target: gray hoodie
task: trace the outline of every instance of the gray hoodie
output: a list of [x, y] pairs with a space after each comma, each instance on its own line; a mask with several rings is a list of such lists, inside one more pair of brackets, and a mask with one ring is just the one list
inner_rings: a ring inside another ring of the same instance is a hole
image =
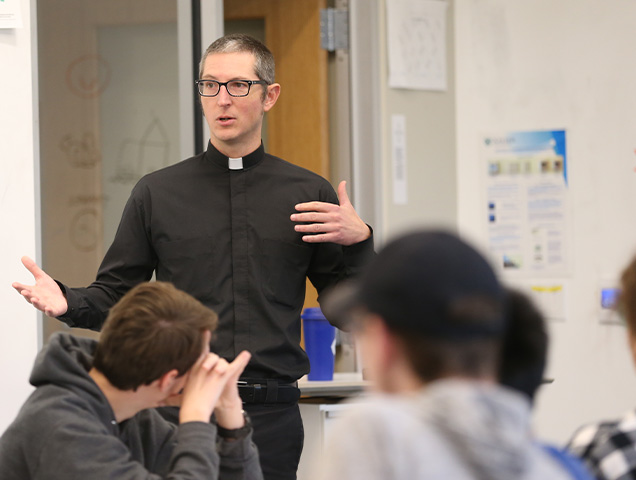
[[319, 475], [319, 479], [373, 480], [377, 479], [408, 480], [418, 479], [487, 480], [561, 480], [571, 479], [569, 474], [534, 442], [529, 431], [530, 403], [519, 394], [499, 386], [464, 380], [441, 380], [432, 383], [418, 393], [408, 396], [373, 395], [359, 405], [352, 406], [333, 428], [327, 439], [327, 446]]
[[36, 388], [24, 405], [15, 420], [0, 438], [0, 480], [55, 479], [65, 480], [112, 479], [124, 480], [133, 479], [262, 479], [257, 451], [251, 440], [251, 432], [245, 439], [231, 442], [218, 438], [214, 423], [190, 422], [177, 427], [167, 422], [153, 409], [145, 410], [118, 425], [108, 401], [88, 374], [96, 344], [94, 340], [78, 338], [62, 332], [53, 336], [37, 357], [30, 380]]

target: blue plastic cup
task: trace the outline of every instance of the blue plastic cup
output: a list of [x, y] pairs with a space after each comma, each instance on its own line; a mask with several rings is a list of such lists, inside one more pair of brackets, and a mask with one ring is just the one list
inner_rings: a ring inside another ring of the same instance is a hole
[[310, 372], [307, 377], [309, 380], [318, 381], [327, 381], [333, 379], [335, 352], [335, 337], [336, 329], [326, 320], [319, 307], [312, 307], [304, 310], [301, 316], [303, 320], [305, 350], [309, 358], [310, 364]]

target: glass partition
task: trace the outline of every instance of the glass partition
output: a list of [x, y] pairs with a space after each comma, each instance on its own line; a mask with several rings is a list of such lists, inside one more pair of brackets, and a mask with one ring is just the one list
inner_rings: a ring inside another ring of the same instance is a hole
[[[115, 233], [123, 207], [133, 186], [143, 174], [182, 160], [183, 145], [193, 145], [193, 138], [180, 124], [180, 102], [192, 102], [192, 94], [180, 99], [179, 55], [178, 16], [182, 13], [175, 0], [38, 0], [38, 35], [41, 159], [43, 268], [52, 276], [70, 286], [85, 286], [93, 280], [99, 264]], [[56, 320], [44, 318], [44, 342], [55, 331], [66, 327]], [[79, 335], [89, 335], [86, 330], [76, 330]]]

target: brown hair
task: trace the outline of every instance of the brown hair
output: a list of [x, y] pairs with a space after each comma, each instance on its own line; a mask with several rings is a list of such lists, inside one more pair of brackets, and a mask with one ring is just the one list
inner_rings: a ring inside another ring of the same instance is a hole
[[629, 329], [632, 333], [636, 334], [636, 255], [627, 267], [623, 270], [621, 278], [621, 292], [619, 296], [617, 305], [620, 312], [624, 318]]
[[180, 376], [186, 373], [201, 355], [203, 348], [204, 331], [214, 331], [217, 325], [218, 317], [214, 312], [186, 293], [165, 282], [151, 282], [138, 285], [125, 294], [110, 311], [105, 323], [96, 349], [93, 366], [105, 376], [112, 385], [122, 390], [133, 390], [142, 385], [148, 385], [171, 370], [176, 369]]
[[[269, 49], [262, 43], [258, 40], [248, 35], [242, 34], [229, 34], [214, 41], [206, 50], [202, 56], [199, 67], [199, 78], [202, 77], [206, 60], [208, 55], [216, 53], [236, 53], [245, 52], [250, 53], [255, 57], [254, 69], [255, 73], [259, 80], [264, 80], [269, 86], [275, 82], [275, 63], [273, 55]], [[267, 91], [265, 88], [263, 97]]]

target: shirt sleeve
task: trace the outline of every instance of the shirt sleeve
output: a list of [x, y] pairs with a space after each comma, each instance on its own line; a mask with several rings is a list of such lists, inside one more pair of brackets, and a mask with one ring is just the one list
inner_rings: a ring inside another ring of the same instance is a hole
[[371, 226], [367, 225], [372, 233], [369, 238], [359, 243], [343, 247], [343, 256], [346, 274], [350, 276], [359, 274], [361, 270], [375, 255], [373, 230]]
[[[332, 288], [341, 281], [354, 277], [361, 273], [364, 267], [375, 255], [373, 229], [369, 226], [371, 233], [370, 237], [363, 241], [349, 246], [343, 246], [333, 243], [317, 243], [308, 269], [307, 276], [318, 293], [318, 301], [321, 302], [323, 291]], [[325, 182], [326, 187], [322, 189], [320, 201], [338, 204], [338, 198], [331, 185]]]
[[582, 427], [577, 430], [566, 446], [566, 450], [582, 460], [591, 473], [599, 480], [603, 480], [617, 477], [606, 474], [604, 466], [605, 459], [609, 456], [614, 457], [621, 454], [619, 450], [615, 450], [607, 440], [611, 437], [610, 432], [611, 429], [602, 423], [587, 425]]
[[58, 282], [67, 299], [68, 309], [66, 313], [58, 318], [69, 326], [100, 330], [110, 309], [126, 292], [139, 283], [150, 280], [157, 264], [157, 257], [150, 241], [150, 227], [149, 194], [143, 184], [138, 184], [134, 189], [126, 205], [113, 242], [106, 254], [97, 273], [96, 280], [86, 288], [71, 288]]
[[262, 472], [257, 448], [253, 442], [252, 437], [252, 430], [245, 438], [233, 440], [218, 438], [217, 443], [217, 448], [220, 458], [220, 472], [219, 477], [223, 480], [262, 480], [263, 476]]

